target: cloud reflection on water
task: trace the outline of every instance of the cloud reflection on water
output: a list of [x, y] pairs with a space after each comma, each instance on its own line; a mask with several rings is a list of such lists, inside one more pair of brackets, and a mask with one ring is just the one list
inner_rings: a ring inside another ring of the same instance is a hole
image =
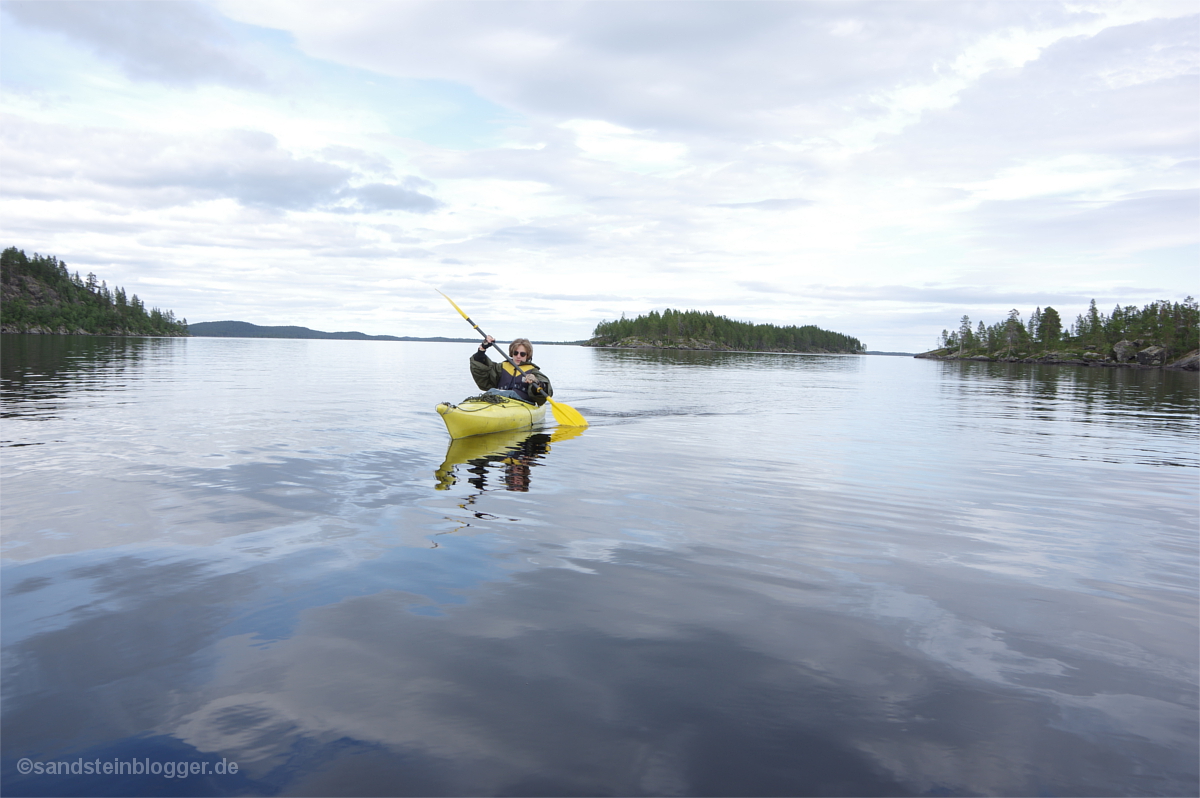
[[[378, 363], [360, 364], [362, 395], [349, 400], [340, 389], [279, 404], [284, 389], [252, 395], [237, 417], [213, 415], [211, 437], [184, 438], [194, 422], [134, 407], [158, 426], [106, 469], [95, 468], [95, 453], [130, 439], [122, 424], [58, 447], [53, 471], [25, 453], [6, 461], [6, 539], [17, 546], [4, 563], [4, 757], [152, 751], [168, 743], [244, 764], [243, 792], [438, 794], [888, 794], [1185, 793], [1196, 784], [1195, 579], [1189, 576], [1190, 471], [1148, 465], [1139, 448], [1194, 464], [1186, 384], [1173, 393], [1148, 380], [1085, 373], [1071, 379], [1029, 369], [1010, 375], [906, 360], [753, 357], [758, 369], [786, 361], [759, 390], [774, 391], [776, 413], [754, 412], [730, 358], [617, 356], [581, 351], [580, 409], [598, 420], [586, 433], [530, 456], [528, 491], [503, 490], [509, 447], [457, 459], [443, 438], [390, 437], [394, 413], [362, 418], [363, 408], [392, 394], [391, 376], [413, 370], [400, 349], [369, 348], [398, 358], [386, 379], [370, 382]], [[253, 346], [323, 374], [347, 348], [270, 342]], [[487, 482], [437, 480], [446, 467], [462, 476], [482, 468]], [[704, 413], [660, 413], [676, 396]], [[171, 440], [181, 461], [160, 467]], [[75, 436], [70, 415], [51, 422]], [[626, 394], [604, 392], [621, 376]], [[201, 342], [195, 352], [227, 350]]]

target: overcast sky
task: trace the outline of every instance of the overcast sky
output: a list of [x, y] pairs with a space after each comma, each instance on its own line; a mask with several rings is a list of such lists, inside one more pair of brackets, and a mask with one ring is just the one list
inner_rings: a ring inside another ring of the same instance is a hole
[[194, 322], [226, 319], [400, 335], [470, 335], [470, 330], [436, 292], [441, 288], [496, 337], [579, 340], [601, 320], [666, 308], [709, 310], [745, 321], [819, 325], [858, 337], [874, 350], [924, 351], [963, 314], [994, 323], [1010, 309], [1054, 305], [1069, 322], [1095, 297], [1102, 309], [1200, 293], [1200, 6], [1195, 2], [528, 2], [5, 2], [0, 7], [3, 245], [58, 257]]

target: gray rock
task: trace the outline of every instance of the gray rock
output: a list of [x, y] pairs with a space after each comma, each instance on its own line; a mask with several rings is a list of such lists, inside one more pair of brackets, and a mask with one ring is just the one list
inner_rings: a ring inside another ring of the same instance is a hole
[[1056, 351], [1052, 351], [1035, 358], [1027, 358], [1025, 362], [1032, 362], [1046, 364], [1078, 364], [1083, 362], [1078, 356], [1070, 352]]
[[1162, 366], [1165, 362], [1166, 351], [1163, 347], [1157, 346], [1151, 346], [1138, 352], [1136, 356], [1139, 364], [1145, 366]]
[[1134, 362], [1137, 358], [1137, 346], [1134, 342], [1127, 340], [1123, 340], [1113, 345], [1113, 355], [1115, 360], [1120, 363]]
[[1193, 371], [1200, 371], [1200, 352], [1193, 352], [1169, 364], [1169, 368]]

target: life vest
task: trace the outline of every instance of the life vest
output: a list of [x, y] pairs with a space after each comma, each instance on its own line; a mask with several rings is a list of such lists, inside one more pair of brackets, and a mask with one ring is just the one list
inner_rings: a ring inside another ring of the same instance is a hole
[[497, 387], [506, 390], [513, 390], [525, 397], [527, 401], [532, 401], [529, 397], [528, 386], [522, 379], [523, 375], [533, 370], [533, 367], [528, 365], [523, 366], [520, 375], [509, 362], [505, 361], [500, 364], [503, 372], [500, 374]]
[[[513, 365], [507, 361], [503, 361], [500, 365], [509, 377], [515, 376], [516, 372]], [[536, 367], [531, 364], [526, 364], [521, 368], [521, 373], [524, 374], [534, 371]]]

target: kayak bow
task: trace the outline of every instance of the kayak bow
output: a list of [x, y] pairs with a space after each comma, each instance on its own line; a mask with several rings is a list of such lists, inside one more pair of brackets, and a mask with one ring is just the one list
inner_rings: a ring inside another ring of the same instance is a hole
[[445, 423], [451, 438], [455, 439], [497, 432], [527, 428], [544, 420], [547, 406], [538, 406], [505, 397], [489, 396], [485, 399], [481, 397], [472, 397], [457, 404], [445, 402], [437, 405], [436, 409]]

